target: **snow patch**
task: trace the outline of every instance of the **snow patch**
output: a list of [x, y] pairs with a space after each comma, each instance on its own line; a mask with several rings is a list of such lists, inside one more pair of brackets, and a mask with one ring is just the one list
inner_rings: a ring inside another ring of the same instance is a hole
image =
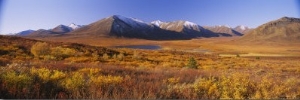
[[219, 27], [221, 27], [232, 28], [228, 25], [217, 25], [213, 27], [216, 27], [214, 28]]
[[114, 17], [116, 17], [121, 20], [128, 24], [129, 24], [134, 27], [144, 26], [148, 26], [149, 25], [141, 20], [134, 18], [129, 18], [118, 15], [114, 15]]
[[242, 30], [246, 30], [246, 27], [244, 25], [240, 25], [239, 28]]
[[78, 25], [74, 23], [71, 23], [68, 27], [72, 29], [73, 30], [77, 29], [82, 27], [84, 25]]
[[153, 24], [157, 26], [159, 26], [163, 23], [165, 23], [159, 20], [155, 20], [157, 21], [152, 21], [151, 24]]
[[189, 21], [185, 21], [184, 24], [184, 26], [196, 26], [198, 25], [194, 23]]

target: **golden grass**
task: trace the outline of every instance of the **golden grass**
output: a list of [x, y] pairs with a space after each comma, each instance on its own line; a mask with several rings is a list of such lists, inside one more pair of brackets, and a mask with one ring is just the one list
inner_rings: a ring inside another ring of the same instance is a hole
[[[106, 99], [209, 99], [277, 99], [282, 98], [295, 99], [299, 99], [300, 95], [299, 81], [300, 75], [300, 57], [296, 55], [299, 49], [295, 44], [288, 45], [275, 45], [271, 44], [265, 45], [251, 45], [247, 46], [230, 42], [234, 38], [213, 38], [186, 40], [168, 41], [154, 41], [137, 39], [113, 38], [86, 38], [79, 43], [94, 45], [100, 45], [109, 47], [119, 45], [139, 45], [146, 44], [163, 46], [163, 50], [147, 50], [118, 48], [106, 49], [99, 47], [75, 44], [49, 43], [52, 51], [57, 51], [58, 47], [63, 50], [71, 49], [75, 51], [60, 59], [49, 59], [35, 58], [29, 47], [35, 43], [28, 42], [28, 47], [24, 49], [18, 41], [14, 42], [9, 41], [4, 45], [0, 45], [0, 74], [0, 93], [0, 98], [11, 98], [36, 99], [43, 98]], [[63, 41], [70, 42], [79, 41], [80, 37], [74, 38], [62, 38], [48, 39], [44, 39], [50, 41]], [[186, 68], [192, 56], [197, 63], [197, 69]], [[197, 51], [208, 50], [208, 52], [192, 52]], [[46, 54], [51, 57], [53, 53]], [[282, 48], [275, 49], [279, 46]], [[222, 55], [228, 57], [221, 57]]]
[[[264, 42], [251, 44], [247, 43], [241, 43], [234, 40], [240, 38], [240, 37], [231, 37], [206, 38], [187, 40], [180, 40], [162, 41], [158, 41], [138, 39], [117, 38], [97, 37], [77, 37], [71, 36], [73, 37], [58, 37], [42, 38], [38, 38], [41, 40], [61, 42], [65, 42], [80, 43], [92, 45], [97, 46], [102, 46], [109, 47], [113, 46], [136, 45], [158, 45], [162, 47], [162, 49], [167, 50], [178, 50], [185, 51], [206, 50], [210, 53], [225, 54], [223, 53], [231, 54], [247, 54], [249, 55], [244, 55], [247, 56], [252, 56], [254, 54], [263, 56], [268, 55], [285, 55], [300, 56], [300, 46], [299, 48], [300, 43], [276, 43]], [[252, 55], [249, 54], [248, 53], [251, 53]]]

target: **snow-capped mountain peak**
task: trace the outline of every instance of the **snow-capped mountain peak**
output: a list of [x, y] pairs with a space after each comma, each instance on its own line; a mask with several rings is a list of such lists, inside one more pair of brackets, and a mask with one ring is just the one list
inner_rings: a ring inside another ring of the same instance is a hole
[[247, 29], [244, 27], [246, 26], [241, 25], [240, 28], [243, 30]]
[[196, 26], [198, 25], [194, 23], [189, 21], [184, 21], [184, 26]]
[[141, 20], [134, 18], [130, 18], [119, 15], [114, 15], [113, 18], [115, 18], [116, 20], [116, 18], [121, 20], [130, 25], [134, 27], [135, 26], [148, 26], [148, 24]]
[[52, 29], [51, 30], [51, 31], [59, 33], [66, 33], [72, 31], [72, 30], [69, 26], [63, 25], [58, 25], [58, 26]]
[[239, 25], [237, 26], [233, 29], [239, 32], [244, 34], [250, 31], [252, 29], [248, 27], [243, 25]]
[[236, 27], [240, 29], [243, 31], [247, 29], [249, 29], [249, 28], [243, 25], [240, 25]]
[[82, 27], [82, 25], [78, 25], [74, 23], [72, 23], [67, 27], [69, 27], [73, 30], [77, 29]]
[[153, 24], [157, 26], [159, 26], [163, 23], [165, 23], [159, 20], [155, 20], [157, 21], [152, 21], [151, 24]]

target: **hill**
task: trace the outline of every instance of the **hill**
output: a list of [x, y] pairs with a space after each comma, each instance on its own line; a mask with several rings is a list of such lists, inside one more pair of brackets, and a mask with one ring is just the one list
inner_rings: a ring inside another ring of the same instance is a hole
[[245, 35], [241, 38], [236, 41], [251, 42], [281, 42], [288, 43], [299, 42], [300, 40], [300, 20], [299, 18], [283, 17], [282, 18], [266, 23], [251, 31]]
[[43, 53], [48, 53], [48, 54], [38, 58], [41, 58], [53, 60], [63, 60], [68, 58], [70, 59], [84, 57], [91, 59], [92, 59], [92, 56], [99, 56], [105, 54], [111, 55], [120, 53], [114, 50], [108, 49], [104, 47], [84, 45], [84, 44], [71, 43], [55, 42], [48, 42], [24, 38], [12, 36], [6, 36], [0, 35], [0, 66], [6, 64], [11, 62], [9, 61], [24, 60], [32, 60], [36, 56], [32, 51], [32, 47], [37, 45], [38, 44], [46, 44], [46, 46], [40, 47], [40, 49], [44, 49], [48, 48], [48, 52], [43, 51]]

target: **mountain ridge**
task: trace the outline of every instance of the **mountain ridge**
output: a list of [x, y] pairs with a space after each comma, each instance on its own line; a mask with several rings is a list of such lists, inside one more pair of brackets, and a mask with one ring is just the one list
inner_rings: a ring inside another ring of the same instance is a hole
[[204, 27], [192, 22], [188, 21], [180, 20], [168, 22], [165, 22], [158, 20], [147, 23], [143, 21], [136, 18], [129, 17], [125, 17], [120, 15], [114, 15], [107, 17], [94, 22], [88, 25], [77, 25], [73, 23], [68, 26], [64, 25], [60, 25], [52, 29], [48, 30], [41, 30], [33, 32], [33, 34], [26, 35], [31, 37], [38, 36], [36, 37], [42, 36], [47, 36], [48, 33], [51, 37], [54, 34], [61, 36], [66, 35], [64, 34], [71, 35], [84, 35], [96, 36], [117, 37], [135, 38], [150, 39], [155, 39], [153, 40], [162, 39], [188, 39], [202, 37], [225, 37], [240, 36], [244, 34], [242, 34], [232, 28], [227, 29], [231, 31], [223, 31], [219, 29], [204, 28]]
[[27, 37], [25, 36], [34, 37], [38, 37], [43, 36], [41, 37], [49, 36], [53, 36], [54, 34], [59, 35], [60, 35], [76, 30], [84, 26], [85, 25], [77, 25], [73, 23], [71, 23], [71, 24], [67, 26], [68, 25], [65, 25], [61, 24], [51, 29], [45, 29], [31, 30], [27, 30], [12, 34], [9, 35], [23, 36]]
[[66, 34], [73, 35], [71, 34], [82, 35], [89, 35], [102, 36], [123, 37], [132, 38], [153, 39], [155, 40], [160, 39], [188, 39], [202, 37], [215, 37], [224, 36], [224, 35], [221, 34], [227, 34], [226, 36], [239, 36], [237, 35], [229, 34], [225, 33], [219, 34], [206, 29], [199, 25], [189, 21], [184, 21], [182, 20], [169, 22], [165, 22], [158, 20], [147, 23], [141, 20], [134, 18], [130, 18], [119, 15], [112, 15], [114, 16], [107, 17], [92, 23], [81, 29], [80, 29]]

